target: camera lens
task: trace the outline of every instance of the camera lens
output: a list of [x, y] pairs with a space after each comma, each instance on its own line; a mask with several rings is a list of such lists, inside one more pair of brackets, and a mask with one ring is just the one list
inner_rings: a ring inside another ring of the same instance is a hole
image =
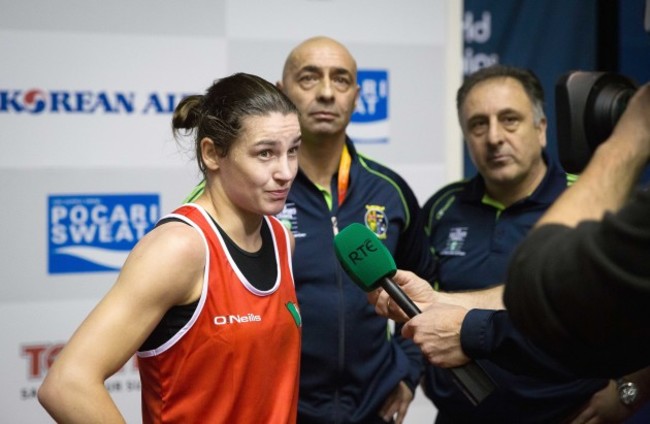
[[593, 150], [610, 135], [618, 120], [625, 110], [630, 99], [636, 90], [635, 86], [632, 82], [622, 78], [609, 75], [603, 75], [594, 85], [587, 100], [584, 119], [585, 130], [589, 147]]

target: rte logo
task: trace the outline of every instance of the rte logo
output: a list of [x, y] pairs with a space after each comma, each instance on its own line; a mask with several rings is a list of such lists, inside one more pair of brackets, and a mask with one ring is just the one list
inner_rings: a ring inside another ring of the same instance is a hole
[[369, 252], [377, 252], [378, 250], [374, 243], [372, 239], [367, 238], [358, 246], [352, 251], [348, 255], [348, 257], [351, 261], [353, 265], [357, 264], [359, 262], [363, 261], [363, 259], [369, 256]]

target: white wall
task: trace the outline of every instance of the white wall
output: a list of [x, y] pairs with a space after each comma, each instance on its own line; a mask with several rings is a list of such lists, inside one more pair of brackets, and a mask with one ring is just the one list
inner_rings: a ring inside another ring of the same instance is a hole
[[[66, 205], [68, 213], [75, 204], [87, 211], [98, 205], [111, 210], [131, 210], [143, 194], [155, 197], [159, 203], [148, 206], [152, 219], [176, 206], [199, 179], [193, 159], [170, 138], [170, 111], [183, 94], [202, 92], [214, 79], [238, 71], [252, 72], [276, 82], [289, 49], [304, 38], [320, 34], [331, 36], [346, 44], [357, 58], [360, 70], [385, 70], [389, 77], [388, 118], [380, 128], [388, 143], [358, 145], [359, 150], [398, 170], [412, 186], [421, 202], [442, 185], [461, 176], [462, 150], [455, 117], [454, 94], [461, 81], [461, 2], [453, 0], [245, 0], [136, 1], [42, 0], [19, 1], [0, 0], [0, 196], [4, 200], [0, 206], [0, 308], [1, 358], [0, 409], [6, 422], [51, 422], [33, 395], [59, 348], [113, 282], [118, 272], [101, 267], [122, 257], [137, 240], [138, 220], [131, 215], [106, 222], [99, 219], [82, 221], [85, 229], [106, 228], [107, 234], [89, 233], [82, 240], [58, 245], [53, 234], [62, 228], [72, 234], [73, 220], [58, 222], [52, 204]], [[109, 381], [114, 397], [130, 422], [139, 422], [138, 374], [132, 362]], [[419, 392], [406, 422], [432, 423], [435, 411]], [[92, 262], [88, 270], [77, 263], [58, 262], [63, 247]], [[135, 239], [121, 241], [115, 226], [134, 231]]]

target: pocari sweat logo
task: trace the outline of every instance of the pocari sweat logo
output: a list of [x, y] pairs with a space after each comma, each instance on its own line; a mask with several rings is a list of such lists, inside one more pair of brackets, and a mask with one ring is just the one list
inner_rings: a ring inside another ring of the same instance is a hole
[[388, 70], [358, 70], [357, 75], [357, 80], [360, 87], [359, 98], [348, 129], [348, 133], [353, 140], [358, 143], [387, 143], [389, 139], [389, 126], [388, 113], [389, 93]]
[[153, 227], [160, 217], [160, 199], [158, 194], [139, 194], [137, 195], [53, 195], [48, 197], [48, 253], [50, 274], [107, 271], [118, 271], [122, 266], [131, 249]]

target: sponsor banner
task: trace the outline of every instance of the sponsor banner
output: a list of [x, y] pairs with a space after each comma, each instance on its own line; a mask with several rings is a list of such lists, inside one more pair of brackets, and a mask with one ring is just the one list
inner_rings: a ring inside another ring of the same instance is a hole
[[[0, 52], [8, 59], [0, 69], [0, 140], [5, 152], [0, 158], [0, 167], [83, 167], [174, 166], [178, 145], [173, 138], [170, 126], [173, 109], [186, 95], [203, 93], [214, 80], [226, 75], [226, 41], [221, 38], [202, 38], [90, 33], [81, 35], [63, 31], [46, 34], [27, 31], [16, 32], [0, 30]], [[179, 51], [188, 52], [189, 45], [196, 54], [178, 55]]]
[[[443, 95], [450, 76], [444, 74], [455, 46], [446, 40], [448, 11], [459, 7], [451, 0], [419, 0], [405, 4], [381, 0], [380, 5], [358, 2], [344, 20], [335, 2], [292, 2], [293, 14], [284, 16], [271, 28], [267, 18], [285, 4], [278, 0], [201, 2], [198, 19], [186, 20], [188, 7], [157, 8], [151, 20], [152, 1], [128, 5], [129, 19], [124, 19], [124, 0], [106, 7], [74, 4], [58, 8], [44, 0], [28, 7], [17, 1], [0, 22], [0, 50], [6, 59], [0, 69], [0, 134], [0, 173], [3, 219], [0, 230], [3, 236], [2, 279], [0, 286], [1, 375], [0, 402], [4, 420], [9, 422], [52, 423], [35, 398], [38, 385], [68, 338], [113, 283], [122, 259], [107, 260], [108, 252], [119, 256], [130, 238], [137, 239], [145, 224], [131, 217], [130, 206], [145, 205], [146, 213], [152, 213], [156, 200], [137, 200], [137, 196], [159, 196], [159, 215], [163, 215], [179, 204], [201, 178], [192, 155], [181, 155], [170, 130], [171, 110], [184, 95], [202, 92], [213, 80], [235, 72], [252, 72], [275, 82], [280, 78], [287, 53], [302, 39], [321, 33], [339, 39], [350, 48], [362, 70], [384, 70], [391, 89], [384, 120], [375, 119], [364, 137], [390, 136], [390, 142], [365, 144], [362, 152], [390, 165], [412, 183], [416, 194], [427, 193], [444, 182], [444, 109], [448, 104]], [[141, 422], [139, 382], [135, 361], [129, 360], [120, 372], [108, 380], [107, 387], [127, 422]], [[427, 410], [409, 414], [413, 422], [434, 416], [430, 402], [421, 401]], [[85, 250], [85, 255], [65, 253], [58, 248]], [[336, 17], [340, 25], [332, 29], [328, 17]], [[314, 26], [313, 16], [325, 17]], [[55, 207], [60, 217], [52, 223]], [[36, 19], [38, 11], [49, 20]], [[417, 399], [410, 410], [417, 410]]]
[[[5, 422], [35, 423], [49, 423], [53, 421], [37, 401], [37, 391], [52, 364], [68, 339], [90, 311], [95, 306], [96, 300], [71, 301], [57, 302], [35, 302], [0, 304], [0, 331], [3, 335], [3, 342], [0, 346], [2, 385], [0, 385], [0, 408]], [[133, 357], [114, 375], [106, 381], [105, 385], [127, 422], [141, 422], [140, 395], [140, 382], [136, 359]]]
[[116, 168], [78, 169], [70, 168], [0, 169], [0, 196], [8, 201], [0, 204], [0, 211], [4, 219], [0, 222], [3, 250], [0, 260], [2, 279], [0, 286], [0, 302], [76, 299], [102, 295], [113, 283], [128, 252], [146, 232], [150, 231], [157, 219], [175, 209], [201, 178], [194, 160], [176, 158], [180, 165], [176, 168]]
[[48, 197], [48, 273], [53, 274], [81, 272], [119, 271], [130, 251], [141, 238], [153, 227], [160, 217], [160, 194], [109, 194], [107, 195], [52, 195]]
[[357, 73], [357, 81], [360, 88], [359, 97], [348, 130], [348, 135], [357, 143], [388, 143], [390, 138], [389, 129], [389, 87], [388, 70], [370, 70], [360, 69]]

